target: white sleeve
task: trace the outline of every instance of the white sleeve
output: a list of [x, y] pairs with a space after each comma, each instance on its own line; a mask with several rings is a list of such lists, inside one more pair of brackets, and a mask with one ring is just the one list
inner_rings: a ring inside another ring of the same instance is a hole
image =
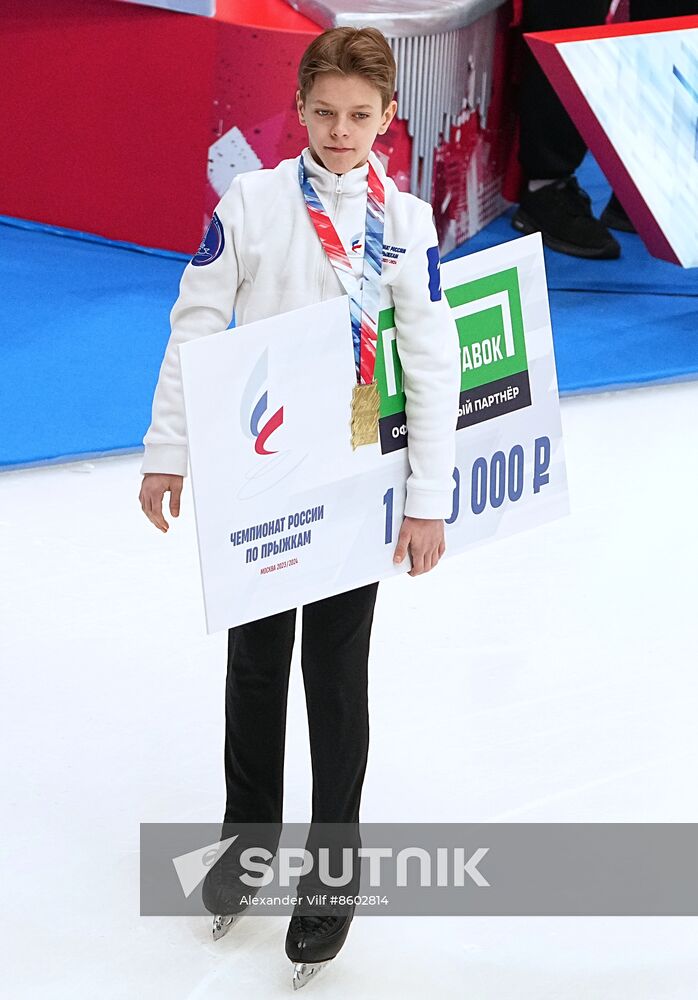
[[188, 452], [181, 372], [178, 347], [181, 343], [227, 329], [233, 316], [237, 291], [244, 276], [239, 250], [242, 238], [243, 209], [239, 178], [236, 177], [217, 205], [209, 227], [197, 252], [184, 270], [179, 287], [179, 295], [170, 313], [171, 331], [153, 397], [151, 422], [143, 440], [144, 450], [141, 473], [158, 472], [187, 476]]
[[403, 369], [408, 452], [411, 473], [407, 481], [405, 515], [420, 518], [447, 518], [451, 515], [454, 484], [455, 438], [460, 396], [461, 372], [459, 339], [455, 320], [441, 289], [438, 241], [431, 206], [423, 202], [415, 219], [414, 239], [409, 246], [400, 271], [393, 283], [396, 329], [396, 345]]

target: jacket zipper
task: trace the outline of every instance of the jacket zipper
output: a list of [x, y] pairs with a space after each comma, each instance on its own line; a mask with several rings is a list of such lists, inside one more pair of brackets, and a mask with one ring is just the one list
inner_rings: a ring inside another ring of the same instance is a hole
[[[333, 221], [336, 229], [336, 221], [341, 197], [343, 190], [344, 174], [336, 174], [335, 195], [332, 208]], [[326, 255], [323, 247], [322, 251], [323, 261], [322, 279], [320, 293], [320, 299], [324, 300], [327, 272], [327, 266], [331, 266], [326, 259]]]

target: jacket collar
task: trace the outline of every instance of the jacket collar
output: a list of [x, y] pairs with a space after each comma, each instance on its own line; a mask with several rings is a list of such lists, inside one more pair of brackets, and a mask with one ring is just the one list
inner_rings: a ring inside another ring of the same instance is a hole
[[[368, 173], [368, 163], [348, 171], [344, 175], [339, 175], [329, 170], [315, 160], [308, 146], [300, 153], [303, 157], [307, 175], [316, 191], [327, 195], [335, 193], [339, 176], [343, 176], [342, 187], [342, 193], [346, 195], [359, 194], [365, 194], [366, 190]], [[385, 172], [382, 164], [374, 152], [370, 150], [369, 159], [381, 180], [385, 183]]]

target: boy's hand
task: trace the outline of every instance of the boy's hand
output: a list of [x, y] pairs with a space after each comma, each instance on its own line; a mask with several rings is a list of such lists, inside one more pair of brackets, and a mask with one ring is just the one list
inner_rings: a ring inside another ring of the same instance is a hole
[[414, 576], [428, 572], [435, 567], [445, 551], [444, 530], [444, 524], [443, 519], [424, 519], [405, 516], [401, 527], [393, 561], [400, 564], [407, 553], [409, 547], [412, 563], [412, 568], [407, 575]]
[[169, 527], [162, 513], [162, 503], [165, 492], [170, 491], [170, 512], [173, 517], [179, 516], [180, 508], [180, 498], [183, 486], [183, 475], [146, 473], [143, 477], [139, 498], [143, 511], [151, 522], [165, 534]]

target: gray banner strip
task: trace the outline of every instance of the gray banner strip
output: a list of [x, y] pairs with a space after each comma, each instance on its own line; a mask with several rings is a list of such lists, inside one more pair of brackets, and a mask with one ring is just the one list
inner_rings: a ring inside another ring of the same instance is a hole
[[[361, 824], [359, 840], [353, 826], [317, 824], [310, 839], [308, 824], [287, 824], [278, 840], [278, 829], [262, 825], [221, 828], [221, 824], [141, 824], [141, 915], [207, 914], [200, 895], [204, 877], [213, 864], [222, 835], [231, 840], [233, 855], [238, 844], [277, 850], [267, 867], [273, 876], [269, 884], [254, 889], [246, 912], [265, 914], [291, 913], [298, 882], [296, 871], [307, 843], [312, 846], [306, 863], [319, 861], [318, 845], [330, 845], [330, 858], [342, 859], [341, 845], [352, 845], [362, 856], [356, 913], [396, 915], [698, 915], [698, 824], [495, 823], [491, 824]], [[314, 866], [308, 880], [320, 884], [328, 899], [348, 892], [340, 885], [327, 884]], [[245, 877], [259, 878], [260, 864], [253, 871], [243, 867]], [[331, 875], [341, 875], [341, 868], [330, 861]], [[346, 847], [346, 860], [351, 860], [352, 847]]]

